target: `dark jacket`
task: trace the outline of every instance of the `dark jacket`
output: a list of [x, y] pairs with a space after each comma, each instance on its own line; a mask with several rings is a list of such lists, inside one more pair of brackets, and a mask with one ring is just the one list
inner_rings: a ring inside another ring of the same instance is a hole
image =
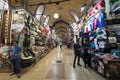
[[80, 45], [78, 44], [74, 44], [74, 51], [75, 55], [80, 55]]

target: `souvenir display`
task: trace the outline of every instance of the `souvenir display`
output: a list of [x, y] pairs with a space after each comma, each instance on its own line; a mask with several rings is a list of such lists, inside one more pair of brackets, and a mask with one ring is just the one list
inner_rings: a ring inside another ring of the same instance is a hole
[[[19, 9], [21, 10], [17, 9], [19, 10], [0, 10], [0, 31], [1, 29], [0, 34], [0, 70], [7, 68], [9, 71], [10, 69], [10, 64], [9, 60], [10, 54], [9, 56], [10, 47], [12, 47], [12, 42], [17, 41], [18, 41], [18, 46], [22, 47], [21, 58], [21, 68], [23, 68], [28, 67], [33, 65], [37, 62], [48, 53], [49, 53], [50, 49], [53, 49], [49, 46], [45, 46], [51, 42], [46, 41], [47, 35], [46, 35], [49, 31], [50, 33], [50, 28], [48, 24], [48, 22], [46, 27], [41, 26], [44, 30], [43, 32], [41, 31], [39, 26], [40, 26], [39, 22], [36, 20], [28, 13], [23, 10]], [[34, 38], [38, 38], [36, 43], [36, 39]], [[31, 46], [35, 46], [35, 48], [33, 47]], [[22, 13], [20, 12], [23, 11]], [[42, 37], [41, 35], [42, 33]], [[49, 38], [50, 40], [50, 37]]]

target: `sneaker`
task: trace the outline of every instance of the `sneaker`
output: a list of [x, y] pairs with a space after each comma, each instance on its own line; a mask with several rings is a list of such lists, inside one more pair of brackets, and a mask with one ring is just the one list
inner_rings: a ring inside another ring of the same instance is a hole
[[17, 74], [17, 77], [20, 78], [22, 76], [19, 74]]

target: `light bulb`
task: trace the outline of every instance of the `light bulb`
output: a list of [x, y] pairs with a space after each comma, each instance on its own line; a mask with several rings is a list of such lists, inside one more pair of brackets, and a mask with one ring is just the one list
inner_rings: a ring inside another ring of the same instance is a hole
[[57, 18], [55, 19], [59, 18], [59, 14], [57, 13], [55, 13], [54, 16], [54, 18]]

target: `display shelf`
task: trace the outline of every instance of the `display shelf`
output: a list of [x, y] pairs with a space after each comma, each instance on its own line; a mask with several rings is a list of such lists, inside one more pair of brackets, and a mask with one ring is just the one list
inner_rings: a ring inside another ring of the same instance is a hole
[[[93, 55], [94, 59], [92, 63], [93, 65], [94, 63], [94, 68], [93, 69], [105, 77], [109, 78], [113, 77], [111, 78], [115, 78], [119, 79], [120, 77], [120, 76], [117, 75], [120, 75], [120, 67], [116, 67], [118, 66], [119, 63], [120, 65], [120, 60], [114, 60], [116, 59], [110, 60], [104, 60], [106, 59], [99, 57], [101, 56], [94, 55], [94, 57]], [[113, 67], [112, 68], [112, 66], [113, 66]], [[114, 70], [113, 71], [113, 69], [114, 69]]]
[[[28, 67], [34, 66], [34, 65], [49, 53], [54, 47], [50, 48], [52, 47], [47, 48], [49, 47], [45, 44], [47, 44], [50, 42], [45, 41], [47, 34], [46, 32], [43, 32], [39, 30], [40, 26], [40, 24], [38, 20], [35, 20], [35, 18], [25, 11], [23, 9], [23, 13], [22, 14], [14, 13], [13, 12], [14, 10], [5, 10], [1, 15], [2, 20], [1, 24], [2, 23], [1, 27], [0, 27], [2, 31], [1, 31], [0, 42], [1, 43], [4, 45], [0, 47], [0, 72], [6, 72], [10, 72], [10, 58], [7, 56], [8, 52], [3, 53], [4, 49], [5, 51], [8, 50], [4, 48], [5, 43], [11, 43], [11, 41], [18, 40], [19, 40], [18, 43], [20, 40], [20, 45], [23, 49], [21, 53], [21, 63], [20, 61], [21, 65], [20, 64], [21, 68], [22, 69], [26, 69]], [[37, 43], [36, 44], [33, 40], [33, 43], [29, 43], [27, 46], [23, 46], [23, 43], [26, 45], [30, 40], [31, 35], [34, 39], [34, 37], [38, 37], [42, 39], [37, 40], [40, 41]], [[34, 50], [30, 48], [33, 46], [35, 46], [39, 49], [34, 51]], [[41, 42], [44, 45], [40, 45], [39, 42]], [[15, 10], [16, 11], [18, 12], [22, 10]], [[25, 39], [26, 38], [27, 39], [25, 43], [24, 43]], [[23, 35], [22, 34], [20, 39], [20, 36], [21, 32]], [[42, 34], [42, 36], [38, 35], [41, 34]], [[29, 33], [31, 32], [32, 34]], [[28, 35], [30, 36], [25, 36]], [[25, 38], [23, 38], [24, 36]], [[4, 39], [5, 37], [5, 41]], [[5, 70], [6, 68], [6, 71]]]

